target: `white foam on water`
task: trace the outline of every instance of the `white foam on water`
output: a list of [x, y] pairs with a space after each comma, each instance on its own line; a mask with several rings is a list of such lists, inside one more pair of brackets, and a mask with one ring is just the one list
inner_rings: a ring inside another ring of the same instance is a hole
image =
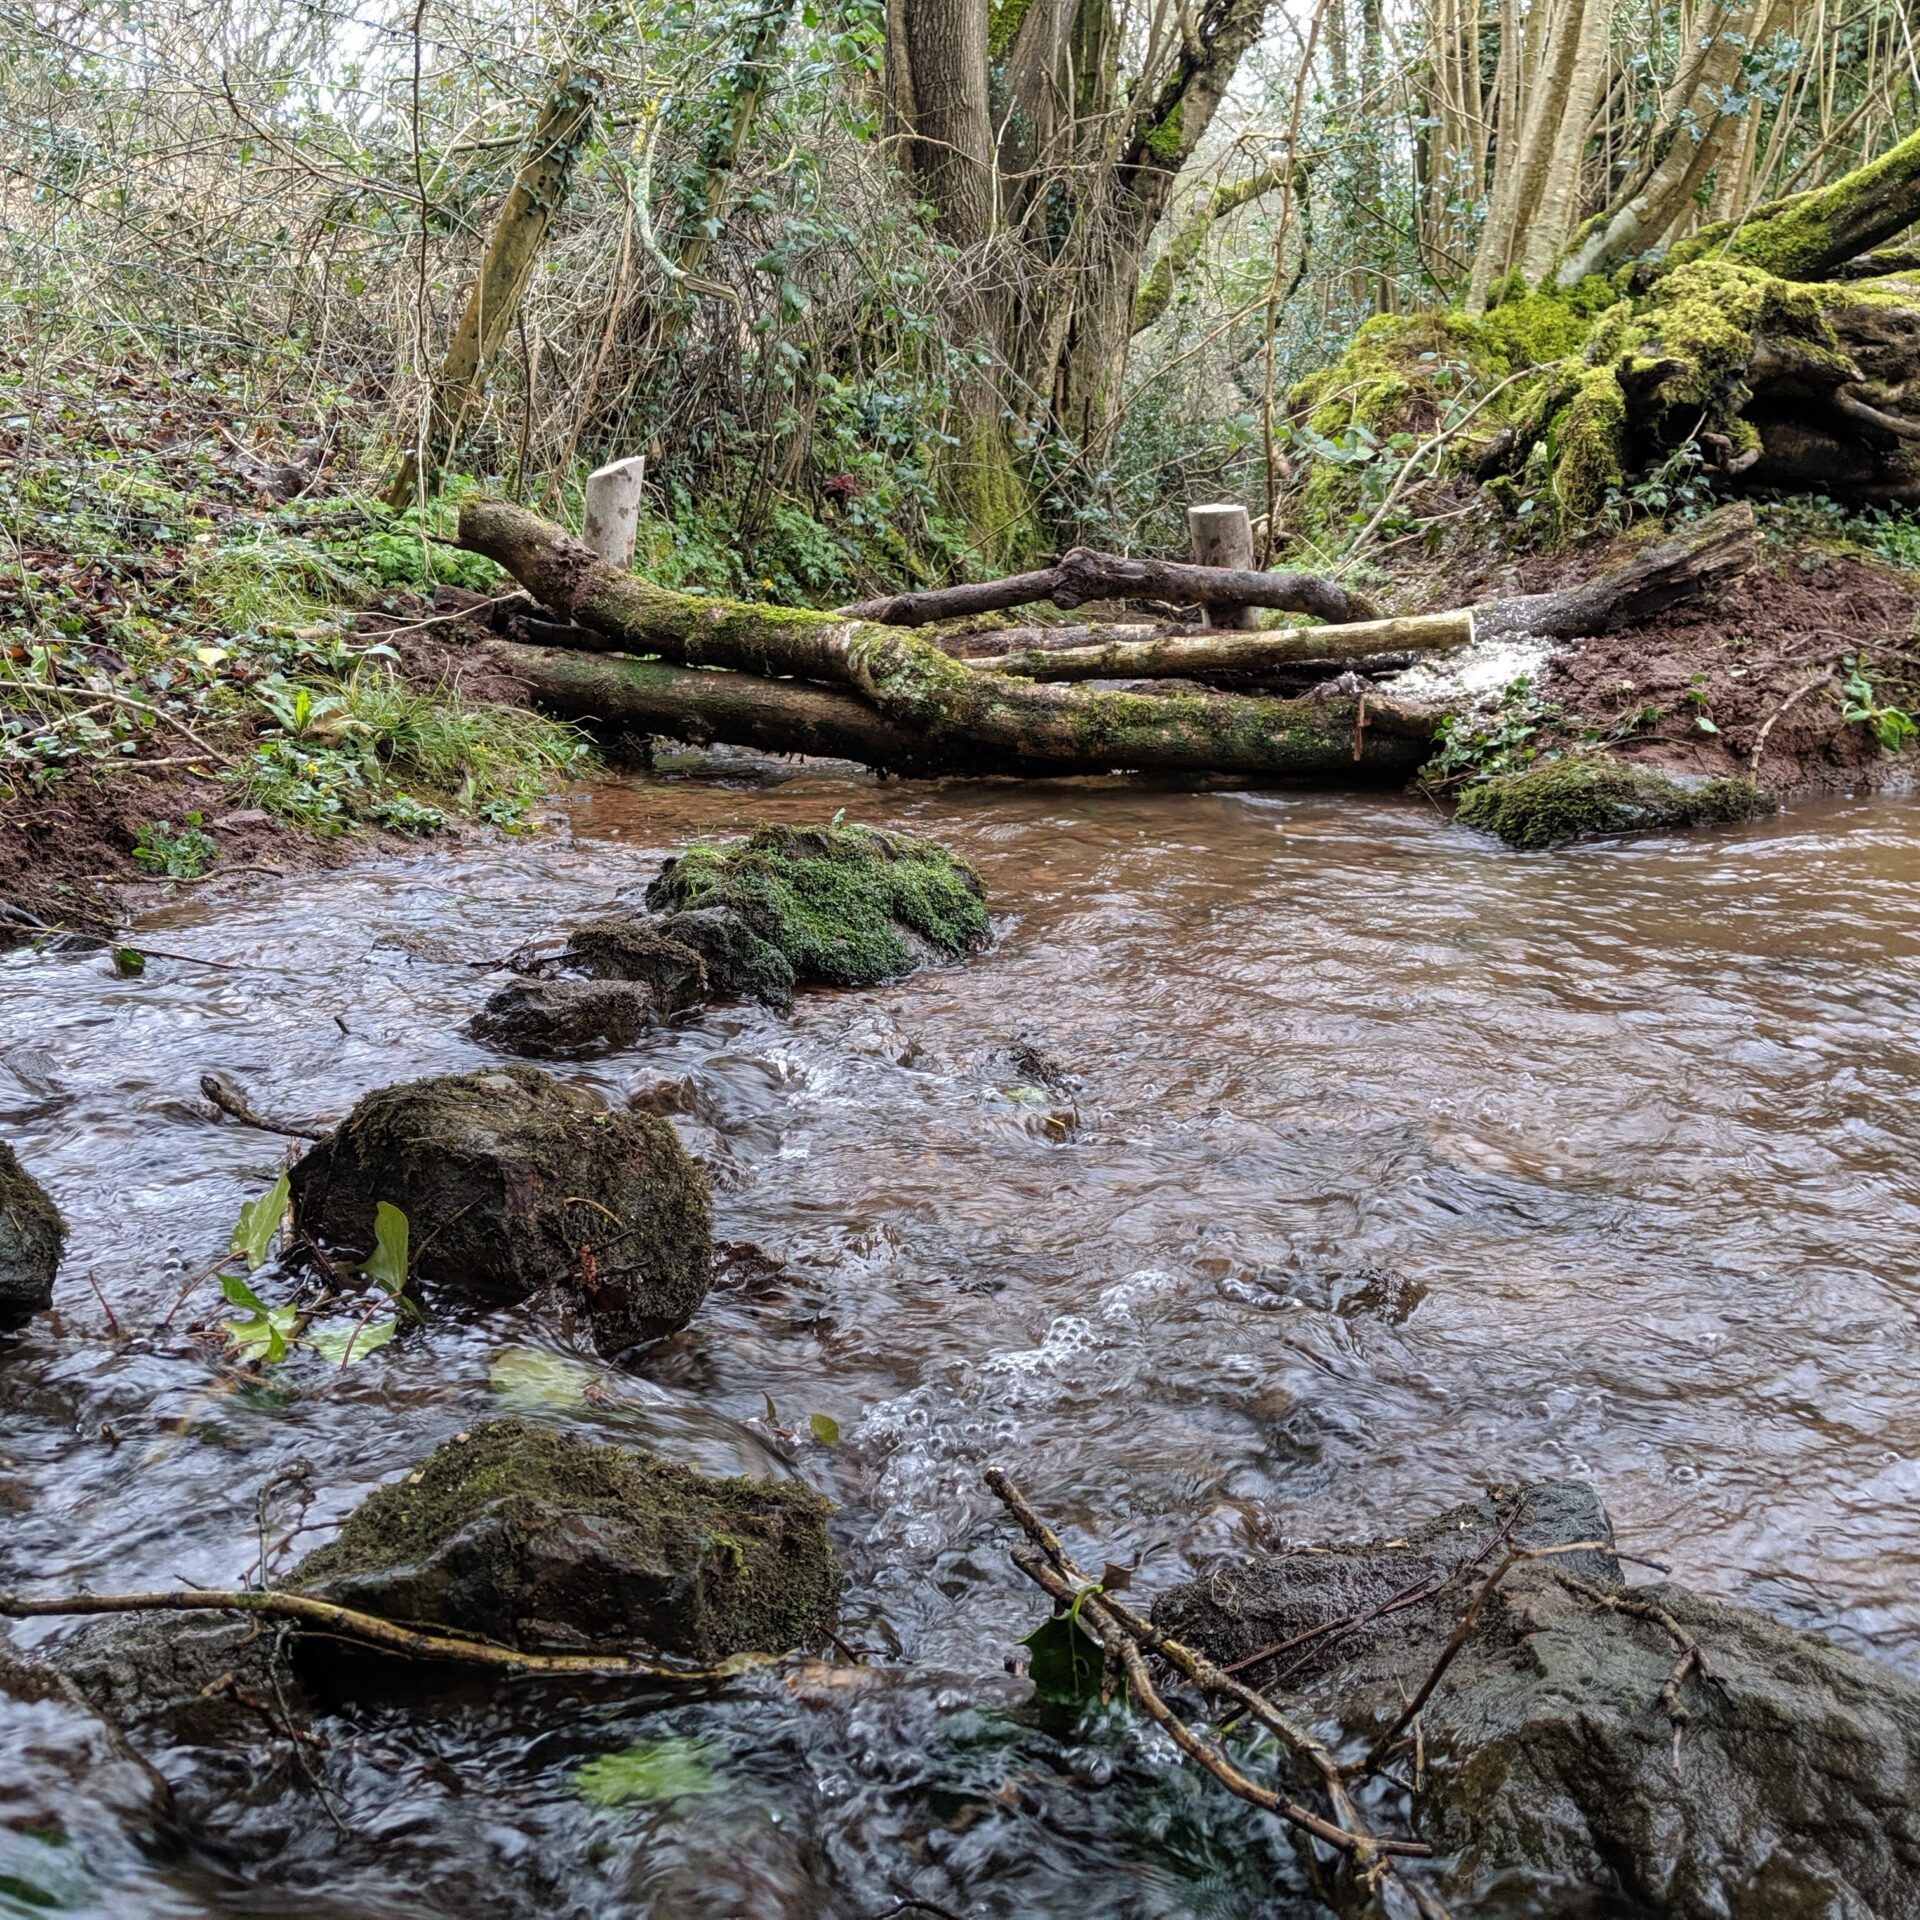
[[1382, 690], [1410, 700], [1478, 705], [1495, 701], [1515, 679], [1526, 676], [1537, 686], [1549, 670], [1557, 652], [1550, 642], [1527, 635], [1515, 638], [1475, 642], [1458, 651], [1430, 656], [1382, 682]]

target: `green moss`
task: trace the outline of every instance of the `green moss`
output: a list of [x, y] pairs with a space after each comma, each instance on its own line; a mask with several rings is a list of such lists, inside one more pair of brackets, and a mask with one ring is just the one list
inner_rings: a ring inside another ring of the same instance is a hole
[[1572, 398], [1556, 417], [1548, 433], [1555, 499], [1563, 516], [1576, 520], [1585, 519], [1603, 506], [1609, 490], [1623, 482], [1626, 445], [1626, 402], [1618, 381], [1610, 367], [1595, 367], [1581, 374]]
[[833, 1616], [840, 1577], [825, 1527], [828, 1505], [803, 1485], [705, 1476], [638, 1450], [596, 1444], [568, 1432], [508, 1419], [480, 1424], [441, 1447], [414, 1474], [376, 1491], [351, 1515], [335, 1540], [302, 1561], [289, 1584], [379, 1601], [395, 1617], [515, 1637], [525, 1619], [556, 1625], [598, 1643], [637, 1635], [652, 1647], [708, 1659], [739, 1651], [781, 1652], [814, 1636]]
[[1518, 773], [1494, 778], [1462, 794], [1455, 816], [1461, 823], [1494, 834], [1513, 846], [1530, 849], [1548, 848], [1583, 839], [1639, 831], [1664, 830], [1753, 819], [1773, 810], [1773, 798], [1751, 780], [1724, 777], [1688, 787], [1652, 770], [1597, 755], [1571, 755]]
[[819, 828], [769, 826], [732, 845], [697, 845], [678, 858], [648, 891], [648, 905], [666, 912], [722, 908], [780, 956], [795, 981], [844, 987], [869, 985], [904, 972], [913, 961], [903, 929], [942, 953], [957, 957], [983, 944], [989, 931], [983, 889], [973, 869], [933, 842], [838, 822]]
[[1177, 101], [1165, 117], [1151, 129], [1146, 138], [1145, 146], [1156, 158], [1169, 163], [1178, 163], [1184, 156], [1184, 147], [1182, 102]]
[[1007, 59], [1031, 6], [1031, 0], [991, 0], [988, 16], [988, 59], [995, 66]]

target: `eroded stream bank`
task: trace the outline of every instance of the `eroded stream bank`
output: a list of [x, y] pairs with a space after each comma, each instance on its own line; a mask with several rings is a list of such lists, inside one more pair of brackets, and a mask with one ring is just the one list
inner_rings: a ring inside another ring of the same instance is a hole
[[[877, 1914], [902, 1880], [965, 1913], [1282, 1913], [1243, 1817], [1134, 1732], [1085, 1739], [1026, 1707], [1003, 1662], [1037, 1616], [979, 1472], [995, 1460], [1157, 1590], [1218, 1553], [1270, 1541], [1390, 1533], [1497, 1478], [1580, 1476], [1600, 1488], [1630, 1548], [1671, 1563], [1678, 1578], [1919, 1671], [1914, 1115], [1920, 952], [1920, 810], [1911, 802], [1833, 803], [1724, 835], [1516, 857], [1407, 803], [1079, 787], [881, 786], [809, 775], [768, 791], [687, 781], [598, 791], [575, 809], [576, 837], [313, 876], [281, 896], [176, 905], [151, 922], [152, 943], [246, 965], [226, 973], [155, 960], [142, 980], [111, 979], [97, 956], [0, 961], [0, 1125], [65, 1206], [72, 1230], [59, 1307], [0, 1359], [9, 1585], [234, 1584], [256, 1554], [261, 1485], [309, 1462], [311, 1545], [373, 1486], [488, 1413], [545, 1414], [714, 1469], [799, 1474], [838, 1502], [846, 1636], [889, 1669], [854, 1685], [820, 1671], [669, 1706], [473, 1695], [334, 1725], [351, 1759], [337, 1832], [301, 1798], [234, 1787], [236, 1839], [271, 1852], [286, 1905], [201, 1863], [125, 1863], [121, 1885], [76, 1894], [100, 1913]], [[188, 1342], [116, 1344], [87, 1272], [128, 1331], [157, 1321], [280, 1162], [274, 1141], [205, 1117], [198, 1077], [233, 1074], [268, 1112], [336, 1119], [366, 1087], [488, 1061], [461, 1030], [492, 984], [472, 965], [643, 882], [692, 835], [844, 807], [850, 817], [939, 836], [979, 864], [999, 920], [991, 954], [857, 995], [803, 995], [790, 1018], [725, 1006], [562, 1077], [666, 1108], [712, 1173], [718, 1236], [764, 1249], [625, 1377], [513, 1320], [442, 1317], [319, 1393], [312, 1373], [237, 1395]], [[663, 1736], [702, 1742], [699, 1792], [599, 1807], [579, 1787], [584, 1763]], [[831, 1415], [839, 1445], [786, 1445], [764, 1430], [769, 1397], [787, 1426]], [[1041, 1086], [1028, 1047], [1072, 1076]]]

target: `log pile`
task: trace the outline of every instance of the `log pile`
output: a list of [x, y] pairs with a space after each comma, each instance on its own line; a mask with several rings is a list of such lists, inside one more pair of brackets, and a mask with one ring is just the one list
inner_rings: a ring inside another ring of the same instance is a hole
[[[497, 562], [531, 595], [540, 613], [521, 627], [539, 641], [503, 646], [504, 661], [552, 712], [610, 730], [845, 759], [903, 774], [1085, 774], [1117, 771], [1323, 780], [1404, 779], [1424, 761], [1445, 709], [1390, 697], [1346, 669], [1357, 663], [1452, 651], [1488, 638], [1570, 639], [1633, 624], [1752, 565], [1756, 537], [1750, 508], [1725, 508], [1580, 586], [1443, 613], [1388, 618], [1332, 581], [1072, 552], [1051, 568], [1005, 580], [898, 596], [828, 613], [745, 604], [672, 592], [605, 563], [560, 528], [504, 501], [474, 501], [462, 507], [460, 544]], [[1046, 600], [1067, 607], [1120, 596], [1215, 608], [1248, 605], [1313, 614], [1329, 624], [1264, 631], [1211, 630], [1187, 635], [1130, 627], [1120, 639], [1079, 627], [1063, 647], [1041, 629], [1018, 629], [993, 653], [972, 652], [995, 636], [933, 637], [913, 629]], [[1325, 663], [1327, 676], [1298, 696], [1242, 689]]]

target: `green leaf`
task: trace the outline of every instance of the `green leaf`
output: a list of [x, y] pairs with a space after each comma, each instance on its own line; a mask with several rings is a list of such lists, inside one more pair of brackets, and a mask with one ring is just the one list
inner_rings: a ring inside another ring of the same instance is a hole
[[122, 977], [137, 977], [144, 973], [147, 957], [137, 949], [129, 947], [117, 947], [111, 953], [116, 974]]
[[599, 1378], [594, 1369], [582, 1362], [537, 1348], [517, 1347], [505, 1350], [495, 1357], [489, 1369], [489, 1385], [514, 1412], [538, 1413], [570, 1411], [586, 1404], [588, 1390]]
[[392, 1340], [398, 1329], [398, 1315], [393, 1315], [379, 1320], [363, 1323], [344, 1323], [336, 1327], [311, 1330], [306, 1337], [306, 1343], [323, 1358], [336, 1365], [345, 1365], [358, 1360]]
[[223, 1295], [230, 1304], [263, 1315], [268, 1311], [265, 1304], [243, 1277], [235, 1274], [221, 1274], [220, 1279]]
[[776, 1407], [770, 1394], [763, 1391], [763, 1397], [765, 1418], [768, 1426], [777, 1430], [780, 1425]]
[[718, 1751], [711, 1743], [692, 1737], [670, 1737], [655, 1741], [643, 1742], [585, 1763], [571, 1776], [574, 1789], [582, 1798], [597, 1806], [612, 1807], [636, 1803], [653, 1804], [680, 1798], [702, 1796], [717, 1791], [721, 1783], [709, 1761]]
[[297, 1307], [290, 1304], [269, 1309], [246, 1320], [223, 1323], [242, 1359], [259, 1359], [268, 1364], [276, 1363], [284, 1358], [287, 1350], [287, 1335], [293, 1331], [298, 1317]]
[[244, 1258], [249, 1271], [257, 1270], [266, 1260], [272, 1241], [285, 1213], [289, 1191], [288, 1176], [283, 1172], [265, 1194], [242, 1205], [230, 1240], [230, 1250]]
[[1021, 1643], [1028, 1651], [1028, 1672], [1038, 1695], [1043, 1699], [1073, 1705], [1085, 1705], [1098, 1699], [1103, 1665], [1102, 1647], [1069, 1615], [1058, 1615], [1044, 1622]]
[[818, 1412], [809, 1415], [809, 1428], [816, 1442], [822, 1446], [831, 1447], [838, 1444], [840, 1436], [838, 1424], [831, 1416]]
[[362, 1265], [361, 1271], [391, 1296], [400, 1294], [406, 1286], [408, 1262], [409, 1223], [404, 1211], [382, 1200], [376, 1205], [375, 1224], [376, 1250]]

